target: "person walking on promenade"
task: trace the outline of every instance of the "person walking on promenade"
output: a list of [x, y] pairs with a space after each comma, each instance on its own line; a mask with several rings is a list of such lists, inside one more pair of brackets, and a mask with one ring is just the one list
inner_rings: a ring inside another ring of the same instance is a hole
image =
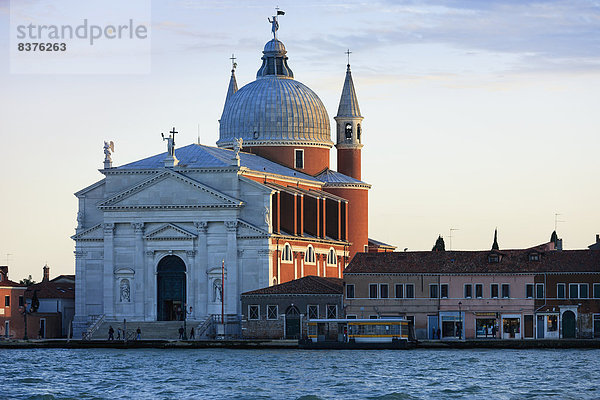
[[195, 338], [195, 332], [193, 327], [192, 326], [190, 333], [189, 339], [192, 340], [196, 339]]
[[114, 330], [112, 326], [113, 325], [109, 326], [108, 333], [108, 339], [109, 341], [114, 340]]
[[119, 326], [117, 330], [117, 335], [116, 340], [120, 340], [121, 338], [121, 329]]
[[139, 326], [136, 331], [136, 340], [141, 340], [141, 330]]
[[182, 327], [184, 326], [180, 327], [178, 331], [179, 333], [179, 339], [182, 340], [183, 338], [184, 332], [184, 328]]

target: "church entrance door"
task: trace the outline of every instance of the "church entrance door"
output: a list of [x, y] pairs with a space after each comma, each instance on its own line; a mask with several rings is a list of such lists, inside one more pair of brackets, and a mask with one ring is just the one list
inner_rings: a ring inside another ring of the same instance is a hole
[[174, 255], [170, 255], [161, 259], [158, 265], [157, 272], [157, 319], [160, 321], [168, 321], [181, 320], [183, 316], [186, 293], [186, 269], [185, 264], [182, 259]]

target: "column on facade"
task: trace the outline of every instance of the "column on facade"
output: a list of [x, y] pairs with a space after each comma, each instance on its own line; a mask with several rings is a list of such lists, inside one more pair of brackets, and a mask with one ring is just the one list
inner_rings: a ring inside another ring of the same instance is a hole
[[134, 258], [134, 277], [133, 281], [134, 287], [133, 286], [134, 294], [133, 298], [134, 304], [134, 314], [136, 318], [144, 319], [144, 311], [145, 286], [144, 282], [146, 281], [145, 276], [146, 272], [144, 266], [144, 245], [143, 241], [144, 223], [132, 223], [135, 237], [134, 242], [135, 249]]
[[208, 315], [209, 292], [211, 294], [212, 289], [209, 285], [207, 273], [208, 271], [208, 248], [207, 239], [208, 223], [204, 221], [199, 221], [194, 223], [198, 233], [197, 252], [195, 259], [196, 278], [197, 282], [194, 290], [197, 292], [194, 305], [194, 318], [198, 319]]
[[226, 221], [225, 223], [227, 230], [227, 240], [226, 263], [227, 277], [226, 282], [227, 282], [225, 295], [226, 301], [226, 313], [231, 314], [231, 313], [240, 314], [240, 309], [241, 309], [239, 296], [240, 292], [240, 275], [241, 263], [238, 262], [237, 241], [237, 221]]
[[[186, 253], [187, 260], [186, 271], [186, 312], [189, 312], [190, 307], [192, 307], [192, 314], [188, 314], [187, 318], [194, 319], [197, 312], [196, 307], [197, 300], [198, 286], [197, 280], [199, 274], [196, 265], [197, 252], [193, 250], [187, 250]], [[192, 241], [192, 249], [193, 249], [194, 245], [193, 238]]]
[[342, 202], [338, 200], [338, 214], [337, 221], [338, 219], [337, 236], [336, 240], [342, 240]]
[[114, 287], [115, 276], [114, 278], [114, 235], [115, 223], [104, 223], [103, 227], [104, 237], [104, 248], [103, 281], [103, 303], [104, 313], [106, 317], [110, 318], [114, 317], [114, 304], [115, 300]]
[[86, 267], [85, 258], [86, 252], [81, 250], [77, 250], [73, 253], [75, 253], [76, 268], [75, 279], [75, 287], [80, 289], [76, 291], [75, 298], [75, 315], [79, 317], [87, 316], [86, 309], [86, 298], [85, 296], [86, 292], [85, 287], [86, 289], [85, 281], [86, 283]]
[[321, 226], [322, 232], [322, 238], [326, 238], [327, 234], [326, 225], [326, 198], [323, 198], [322, 201], [322, 214], [321, 212], [322, 218], [322, 228]]
[[154, 251], [150, 250], [145, 251], [146, 260], [146, 264], [144, 278], [145, 285], [144, 295], [145, 321], [154, 321], [157, 317], [157, 294], [156, 279], [157, 277], [154, 262]]

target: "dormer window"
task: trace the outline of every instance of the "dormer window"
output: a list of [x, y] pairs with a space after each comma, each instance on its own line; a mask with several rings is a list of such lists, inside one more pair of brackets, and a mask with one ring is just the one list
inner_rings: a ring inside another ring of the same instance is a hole
[[529, 256], [529, 261], [538, 261], [540, 260], [540, 256], [539, 253], [530, 253]]
[[501, 260], [500, 259], [499, 255], [495, 254], [490, 254], [488, 257], [488, 262], [491, 263], [497, 263]]
[[348, 139], [352, 139], [352, 124], [350, 123], [346, 123], [345, 128], [345, 138]]

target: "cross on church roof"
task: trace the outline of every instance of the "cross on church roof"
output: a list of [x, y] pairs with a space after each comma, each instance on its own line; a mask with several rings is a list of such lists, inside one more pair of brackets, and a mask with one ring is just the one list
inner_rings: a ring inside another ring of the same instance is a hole
[[173, 127], [172, 131], [168, 132], [172, 134], [173, 134], [173, 139], [174, 137], [174, 135], [179, 132], [175, 131], [175, 127]]
[[233, 70], [237, 67], [237, 63], [235, 62], [236, 58], [233, 53], [232, 56], [231, 55], [230, 59], [232, 62], [232, 70]]
[[350, 58], [350, 54], [352, 53], [348, 48], [347, 51], [345, 53], [347, 56], [347, 62], [348, 66], [350, 64], [349, 60]]

